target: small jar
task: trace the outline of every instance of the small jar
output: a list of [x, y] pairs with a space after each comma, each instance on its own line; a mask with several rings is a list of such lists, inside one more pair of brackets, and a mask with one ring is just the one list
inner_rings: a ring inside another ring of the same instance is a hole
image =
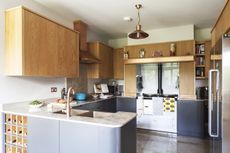
[[170, 45], [170, 56], [175, 56], [176, 54], [176, 45], [177, 44], [173, 43], [171, 44]]
[[139, 56], [140, 58], [144, 58], [145, 54], [145, 49], [143, 48], [141, 48], [139, 52]]
[[128, 51], [124, 51], [124, 59], [128, 59], [129, 58], [129, 54]]

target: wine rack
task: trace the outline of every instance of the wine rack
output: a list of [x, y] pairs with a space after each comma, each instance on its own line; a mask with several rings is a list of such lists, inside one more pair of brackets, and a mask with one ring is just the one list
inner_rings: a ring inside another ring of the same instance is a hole
[[5, 114], [4, 126], [5, 126], [4, 130], [5, 144], [5, 152], [3, 153], [27, 153], [27, 118], [28, 117], [19, 115], [11, 114]]

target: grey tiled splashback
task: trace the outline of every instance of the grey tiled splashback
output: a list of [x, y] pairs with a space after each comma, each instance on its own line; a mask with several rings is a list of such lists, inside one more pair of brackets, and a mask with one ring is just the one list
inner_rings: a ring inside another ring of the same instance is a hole
[[108, 83], [108, 80], [106, 79], [87, 79], [87, 65], [85, 64], [80, 64], [80, 66], [79, 77], [75, 78], [67, 78], [67, 88], [72, 87], [74, 87], [77, 93], [78, 92], [83, 92], [92, 93], [94, 92], [93, 87], [94, 84], [97, 83]]

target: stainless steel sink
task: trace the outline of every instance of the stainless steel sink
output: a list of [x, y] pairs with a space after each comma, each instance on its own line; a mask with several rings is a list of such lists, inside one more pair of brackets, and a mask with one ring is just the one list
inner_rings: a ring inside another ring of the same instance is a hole
[[[72, 109], [71, 111], [71, 115], [74, 116], [90, 117], [91, 118], [102, 118], [107, 117], [112, 115], [113, 113], [104, 112], [94, 111], [83, 110], [77, 109]], [[64, 114], [62, 115], [66, 114], [65, 110], [61, 110], [53, 113], [60, 114]]]
[[[71, 114], [72, 116], [76, 116], [86, 113], [90, 112], [86, 110], [81, 110], [71, 109]], [[66, 114], [66, 110], [61, 110], [59, 111], [53, 113], [62, 114]]]

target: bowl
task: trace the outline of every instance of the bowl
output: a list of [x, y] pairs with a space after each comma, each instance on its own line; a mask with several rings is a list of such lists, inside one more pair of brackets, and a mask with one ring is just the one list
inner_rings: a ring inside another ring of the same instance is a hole
[[83, 92], [77, 92], [75, 95], [75, 99], [79, 101], [83, 101], [86, 100], [87, 96], [87, 94]]
[[96, 94], [92, 94], [93, 99], [97, 99], [98, 97], [98, 95]]

